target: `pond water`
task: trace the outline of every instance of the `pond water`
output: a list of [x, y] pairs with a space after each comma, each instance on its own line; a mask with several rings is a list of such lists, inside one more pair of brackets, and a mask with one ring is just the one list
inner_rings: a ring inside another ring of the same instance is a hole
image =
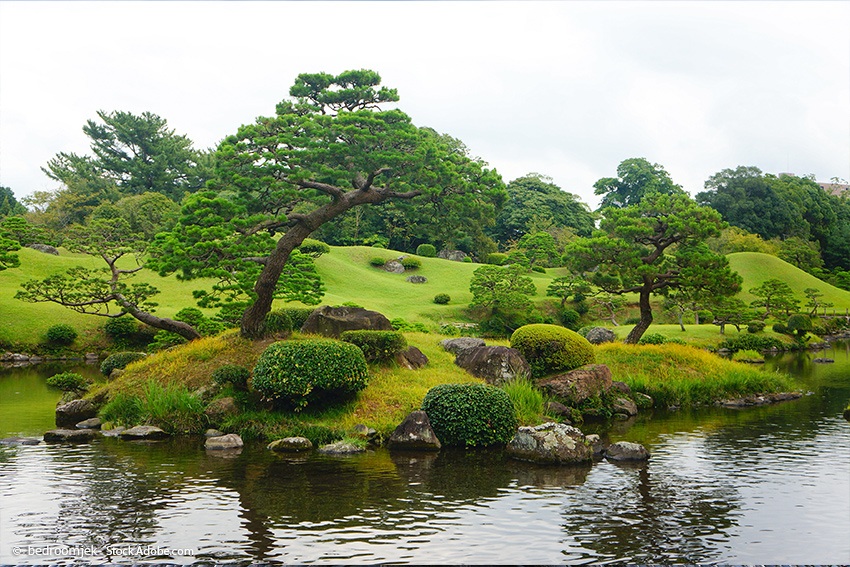
[[[625, 466], [602, 462], [580, 467], [542, 467], [505, 459], [500, 451], [444, 451], [436, 455], [405, 455], [379, 450], [358, 456], [286, 458], [267, 452], [262, 445], [248, 445], [239, 456], [229, 458], [205, 453], [202, 438], [186, 438], [156, 443], [131, 443], [108, 439], [82, 446], [15, 446], [0, 449], [0, 563], [146, 562], [265, 561], [288, 563], [635, 563], [850, 564], [850, 424], [840, 415], [850, 399], [850, 344], [843, 343], [825, 352], [787, 355], [770, 360], [764, 370], [782, 369], [794, 373], [813, 394], [793, 402], [741, 410], [715, 408], [644, 415], [601, 431], [610, 439], [642, 442], [653, 454], [647, 465]], [[40, 434], [52, 425], [52, 410], [59, 393], [45, 389], [41, 375], [25, 388], [17, 370], [0, 374], [0, 436]], [[38, 402], [24, 417], [24, 390]], [[834, 364], [813, 363], [816, 356], [836, 359]]]

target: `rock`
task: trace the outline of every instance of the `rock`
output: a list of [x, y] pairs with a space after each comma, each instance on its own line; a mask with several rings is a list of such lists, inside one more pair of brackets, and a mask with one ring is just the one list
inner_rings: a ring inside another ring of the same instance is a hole
[[563, 400], [572, 405], [576, 405], [588, 398], [607, 392], [612, 386], [611, 373], [609, 368], [602, 364], [590, 364], [550, 378], [539, 381], [537, 385], [544, 393]]
[[124, 440], [157, 440], [167, 438], [169, 435], [160, 428], [153, 426], [136, 426], [118, 433], [118, 437]]
[[850, 407], [848, 407], [848, 408], [844, 410], [843, 415], [844, 419], [848, 421], [850, 421]]
[[585, 338], [592, 344], [601, 344], [609, 342], [613, 342], [616, 340], [616, 336], [614, 332], [604, 327], [594, 327], [587, 331]]
[[500, 386], [512, 381], [518, 376], [530, 376], [530, 367], [520, 352], [512, 348], [501, 346], [482, 346], [477, 348], [465, 349], [456, 356], [455, 364], [477, 377], [482, 378], [489, 384]]
[[205, 414], [212, 425], [219, 425], [226, 418], [237, 414], [239, 410], [235, 400], [233, 397], [225, 397], [214, 400], [208, 404], [204, 411]]
[[802, 393], [798, 392], [786, 392], [780, 393], [748, 396], [741, 398], [721, 401], [716, 404], [724, 407], [733, 408], [737, 408], [757, 406], [798, 399], [802, 397]]
[[76, 399], [60, 405], [56, 408], [55, 421], [56, 425], [60, 428], [67, 427], [72, 428], [78, 423], [91, 418], [96, 417], [97, 412], [91, 401], [82, 399]]
[[814, 364], [815, 363], [834, 363], [835, 361], [834, 359], [828, 358], [817, 358], [813, 359]]
[[353, 428], [354, 434], [362, 438], [366, 439], [370, 441], [374, 441], [378, 436], [378, 432], [374, 429], [363, 424], [356, 424]]
[[207, 429], [204, 434], [205, 438], [219, 437], [225, 435], [222, 431], [215, 429]]
[[242, 448], [244, 444], [240, 436], [236, 434], [228, 434], [219, 436], [207, 438], [205, 442], [205, 449], [210, 450], [233, 450]]
[[118, 426], [108, 430], [101, 430], [101, 434], [105, 437], [119, 437], [120, 433], [126, 430], [126, 427], [122, 426]]
[[611, 404], [611, 409], [614, 414], [622, 414], [630, 417], [638, 414], [638, 409], [634, 401], [624, 396], [616, 396], [614, 400]]
[[86, 362], [90, 362], [94, 361], [99, 360], [100, 356], [96, 353], [90, 352], [86, 353], [85, 352], [84, 358]]
[[645, 394], [638, 392], [634, 392], [632, 395], [638, 407], [643, 408], [651, 408], [654, 404], [654, 400], [649, 396]]
[[123, 368], [116, 368], [112, 369], [108, 378], [111, 381], [113, 381], [122, 375], [125, 371]]
[[418, 284], [422, 284], [427, 283], [428, 279], [424, 276], [418, 275], [411, 275], [406, 278], [406, 281], [410, 283]]
[[457, 250], [442, 250], [438, 253], [438, 257], [442, 259], [449, 259], [447, 260], [462, 262], [467, 256], [467, 254], [461, 251]]
[[630, 394], [631, 390], [629, 386], [625, 383], [620, 381], [612, 381], [611, 390], [619, 392], [625, 394]]
[[100, 429], [102, 424], [101, 420], [96, 417], [79, 422], [74, 426], [78, 429]]
[[598, 434], [590, 434], [585, 437], [587, 443], [591, 446], [592, 452], [594, 457], [600, 457], [604, 454], [605, 446], [601, 438]]
[[642, 445], [635, 443], [621, 441], [610, 445], [606, 448], [604, 454], [607, 459], [613, 461], [644, 461], [650, 459], [650, 453]]
[[325, 445], [318, 449], [319, 453], [331, 455], [348, 455], [366, 452], [365, 448], [355, 444], [343, 441], [339, 441], [331, 444]]
[[28, 247], [37, 251], [44, 253], [59, 256], [59, 250], [53, 246], [44, 244], [37, 243], [33, 243], [28, 245]]
[[313, 444], [309, 439], [302, 437], [290, 437], [276, 440], [268, 444], [267, 449], [276, 452], [301, 452], [308, 451], [313, 449]]
[[403, 265], [399, 261], [395, 260], [390, 260], [384, 264], [383, 269], [388, 272], [398, 274], [404, 273], [405, 269]]
[[563, 424], [549, 422], [533, 427], [521, 426], [507, 446], [506, 453], [514, 459], [539, 463], [561, 464], [578, 463], [592, 460], [592, 450], [581, 431], [574, 427]]
[[401, 367], [413, 370], [422, 368], [428, 364], [429, 360], [416, 346], [410, 346], [408, 349], [400, 353], [396, 354], [395, 359], [396, 363]]
[[89, 442], [97, 436], [96, 431], [89, 429], [65, 429], [62, 428], [49, 431], [44, 434], [44, 441], [48, 443], [84, 443]]
[[548, 401], [544, 406], [544, 411], [546, 414], [559, 417], [568, 424], [572, 424], [573, 409], [558, 402], [554, 401]]
[[427, 414], [423, 411], [413, 411], [399, 424], [390, 437], [387, 445], [390, 450], [408, 450], [431, 451], [440, 451], [441, 444], [430, 424]]
[[322, 335], [332, 337], [338, 337], [342, 332], [350, 330], [379, 330], [392, 331], [393, 327], [388, 319], [383, 315], [377, 312], [355, 307], [335, 307], [325, 306], [317, 309], [307, 318], [301, 329], [302, 333]]
[[467, 349], [481, 347], [485, 346], [485, 342], [483, 339], [471, 337], [461, 337], [457, 338], [441, 340], [440, 344], [443, 349], [453, 354], [458, 354], [462, 351]]
[[37, 445], [41, 443], [41, 439], [36, 438], [16, 437], [6, 438], [0, 439], [0, 445], [8, 446], [21, 445]]

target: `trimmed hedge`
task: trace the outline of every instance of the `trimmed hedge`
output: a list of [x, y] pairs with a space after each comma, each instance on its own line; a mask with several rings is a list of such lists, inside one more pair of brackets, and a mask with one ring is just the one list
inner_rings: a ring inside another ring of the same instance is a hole
[[57, 324], [48, 328], [45, 337], [48, 342], [57, 345], [66, 346], [72, 344], [74, 340], [78, 337], [77, 331], [71, 326], [67, 324]]
[[298, 248], [301, 253], [316, 258], [330, 252], [330, 246], [322, 241], [306, 238]]
[[88, 380], [80, 374], [72, 372], [63, 372], [47, 378], [46, 383], [50, 386], [58, 388], [64, 391], [79, 391], [86, 390], [89, 384]]
[[762, 332], [765, 327], [765, 323], [760, 320], [754, 320], [747, 323], [747, 332], [753, 334]]
[[120, 316], [122, 317], [109, 318], [102, 328], [105, 334], [114, 339], [124, 339], [132, 337], [139, 329], [139, 325], [136, 320], [129, 316]]
[[427, 257], [432, 258], [437, 256], [437, 251], [435, 245], [424, 243], [417, 246], [416, 250], [416, 254], [423, 257]]
[[230, 384], [237, 390], [247, 390], [248, 384], [250, 377], [250, 372], [247, 368], [238, 365], [228, 364], [220, 367], [213, 371], [211, 378], [214, 383], [222, 386]]
[[291, 327], [293, 331], [300, 330], [307, 318], [312, 314], [315, 309], [314, 307], [285, 307], [275, 311], [285, 313], [289, 316], [291, 323]]
[[402, 333], [395, 331], [365, 330], [352, 330], [341, 333], [340, 337], [342, 341], [356, 345], [363, 353], [367, 362], [387, 362], [393, 359], [396, 354], [408, 348], [407, 341]]
[[531, 368], [533, 377], [540, 377], [555, 372], [565, 372], [595, 361], [594, 351], [590, 343], [577, 333], [563, 327], [549, 324], [532, 324], [518, 328], [512, 335], [510, 339], [511, 347], [517, 350], [525, 357]]
[[784, 350], [783, 343], [776, 338], [763, 336], [752, 334], [744, 334], [725, 340], [718, 345], [718, 349], [727, 349], [734, 353], [741, 350], [751, 350], [760, 351], [773, 349]]
[[485, 258], [485, 263], [487, 264], [500, 266], [504, 265], [508, 258], [508, 254], [498, 252], [494, 252], [489, 254]]
[[387, 261], [383, 258], [379, 257], [374, 257], [369, 260], [370, 265], [374, 267], [381, 267], [385, 265]]
[[508, 394], [503, 390], [494, 386], [477, 383], [467, 384], [442, 384], [430, 389], [424, 397], [421, 409], [427, 413], [431, 425], [442, 444], [449, 446], [484, 446], [508, 443], [516, 432], [517, 424], [514, 407]]
[[368, 367], [362, 351], [355, 345], [335, 340], [318, 339], [314, 340], [285, 341], [273, 343], [260, 356], [254, 369], [253, 388], [266, 399], [286, 403], [299, 410], [318, 399], [333, 395], [350, 395], [366, 387], [368, 380]]
[[132, 362], [145, 358], [145, 353], [135, 352], [119, 352], [109, 356], [101, 363], [100, 370], [102, 374], [108, 377], [114, 369], [122, 369]]
[[444, 305], [449, 303], [451, 299], [449, 295], [444, 293], [441, 293], [434, 296], [433, 302], [436, 304]]
[[642, 345], [661, 345], [666, 343], [667, 339], [662, 335], [658, 333], [647, 333], [642, 336], [639, 340], [637, 344]]
[[421, 267], [421, 262], [419, 259], [409, 256], [402, 258], [401, 262], [402, 266], [407, 270], [417, 269]]
[[281, 310], [277, 310], [268, 312], [264, 321], [264, 333], [268, 335], [272, 335], [280, 333], [287, 333], [292, 330], [293, 326], [292, 321], [288, 313]]

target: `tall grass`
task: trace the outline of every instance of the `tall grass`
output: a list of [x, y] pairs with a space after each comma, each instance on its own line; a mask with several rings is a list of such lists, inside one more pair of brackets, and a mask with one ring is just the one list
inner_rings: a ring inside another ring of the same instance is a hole
[[518, 377], [503, 386], [503, 390], [507, 393], [514, 407], [517, 420], [520, 425], [535, 425], [539, 424], [544, 413], [544, 398], [542, 392], [534, 386], [533, 382], [527, 377]]
[[145, 385], [141, 394], [119, 392], [101, 409], [101, 417], [107, 421], [127, 426], [132, 426], [141, 424], [154, 425], [171, 434], [190, 433], [198, 433], [203, 431], [207, 424], [203, 401], [197, 396], [189, 392], [185, 385], [172, 383], [165, 385], [149, 380]]

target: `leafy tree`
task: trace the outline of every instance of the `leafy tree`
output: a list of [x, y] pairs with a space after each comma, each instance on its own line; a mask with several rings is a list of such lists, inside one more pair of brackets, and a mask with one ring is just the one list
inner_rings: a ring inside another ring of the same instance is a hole
[[608, 293], [603, 293], [592, 298], [591, 303], [596, 307], [599, 317], [610, 321], [615, 326], [619, 326], [616, 320], [618, 313], [622, 311], [626, 304], [626, 299], [621, 296]]
[[651, 164], [644, 158], [634, 158], [625, 160], [618, 165], [616, 178], [601, 178], [594, 185], [595, 195], [603, 195], [600, 205], [599, 211], [609, 207], [624, 207], [637, 204], [646, 196], [653, 193], [668, 194], [683, 193], [682, 188], [673, 182], [668, 173], [658, 164]]
[[725, 334], [725, 326], [732, 324], [740, 333], [740, 327], [751, 319], [751, 314], [742, 300], [731, 297], [717, 297], [709, 303], [712, 312], [714, 317], [713, 324], [719, 326], [720, 330], [720, 334]]
[[821, 301], [821, 299], [825, 294], [816, 288], [804, 288], [804, 294], [807, 300], [806, 307], [811, 309], [810, 310], [809, 316], [816, 316], [818, 309], [832, 307], [833, 303]]
[[552, 178], [539, 174], [531, 173], [510, 182], [507, 187], [507, 198], [497, 218], [492, 233], [503, 249], [526, 234], [543, 230], [552, 233], [557, 230], [567, 228], [582, 236], [589, 236], [594, 227], [594, 216], [585, 204], [580, 201], [578, 196], [564, 191], [552, 182]]
[[560, 277], [553, 279], [547, 289], [546, 295], [550, 297], [555, 297], [561, 299], [560, 307], [564, 308], [567, 302], [572, 296], [575, 300], [575, 295], [585, 296], [591, 293], [591, 287], [589, 282], [584, 278], [580, 276], [571, 274], [571, 275]]
[[756, 234], [750, 233], [743, 229], [736, 226], [730, 226], [720, 231], [720, 236], [707, 239], [706, 243], [712, 251], [723, 255], [740, 252], [757, 252], [776, 256], [778, 253], [778, 246], [775, 240], [766, 241]]
[[751, 303], [752, 307], [765, 309], [762, 319], [772, 316], [776, 316], [781, 310], [787, 316], [798, 310], [800, 302], [795, 298], [792, 290], [788, 284], [781, 280], [773, 278], [767, 280], [760, 285], [749, 290], [750, 293], [758, 298]]
[[15, 241], [4, 236], [0, 232], [0, 271], [20, 266], [19, 255], [12, 253], [20, 249], [20, 245]]
[[653, 320], [650, 297], [669, 289], [691, 288], [702, 289], [712, 288], [722, 295], [733, 295], [740, 287], [741, 278], [729, 268], [726, 258], [710, 251], [704, 244], [704, 239], [718, 234], [723, 225], [719, 213], [707, 207], [700, 207], [681, 191], [669, 194], [649, 193], [636, 204], [621, 208], [610, 207], [605, 210], [600, 233], [592, 238], [579, 239], [569, 246], [565, 258], [571, 272], [589, 274], [588, 279], [603, 291], [614, 294], [635, 293], [639, 294], [640, 320], [625, 339], [627, 343], [636, 344]]
[[823, 261], [820, 254], [820, 247], [817, 241], [811, 241], [796, 237], [791, 237], [781, 242], [779, 250], [778, 257], [807, 272], [811, 273], [815, 270], [823, 266]]
[[530, 321], [533, 308], [531, 297], [536, 294], [536, 288], [532, 280], [526, 275], [526, 269], [518, 263], [505, 266], [486, 265], [474, 270], [469, 289], [473, 296], [470, 308], [484, 310], [482, 330], [498, 335], [508, 334]]
[[39, 227], [34, 226], [28, 222], [25, 218], [18, 216], [10, 216], [0, 220], [0, 236], [13, 241], [22, 246], [27, 246], [31, 244], [38, 243], [48, 244], [53, 242], [45, 230]]
[[180, 206], [161, 193], [151, 192], [146, 192], [141, 194], [124, 197], [115, 203], [115, 207], [119, 215], [128, 221], [131, 231], [142, 234], [146, 240], [151, 240], [160, 231], [170, 229], [176, 222], [180, 210]]
[[26, 214], [26, 207], [19, 203], [15, 197], [13, 191], [9, 188], [4, 186], [0, 186], [0, 218], [7, 216]]
[[695, 324], [700, 325], [699, 315], [699, 311], [704, 309], [716, 292], [708, 287], [695, 287], [693, 288], [682, 288], [674, 290], [665, 290], [663, 306], [667, 311], [673, 311], [676, 315], [681, 331], [686, 331], [683, 320], [686, 313], [692, 312], [695, 316]]
[[[361, 205], [408, 199], [436, 204], [447, 210], [467, 210], [487, 201], [491, 192], [501, 190], [499, 178], [480, 163], [460, 154], [431, 130], [415, 127], [408, 116], [399, 110], [379, 110], [380, 103], [398, 100], [394, 90], [381, 87], [379, 74], [366, 70], [346, 72], [334, 77], [323, 73], [299, 75], [289, 94], [294, 98], [279, 103], [274, 117], [261, 117], [224, 139], [216, 152], [216, 174], [208, 187], [218, 193], [201, 197], [217, 208], [208, 214], [201, 209], [186, 212], [176, 228], [157, 243], [157, 258], [171, 257], [161, 265], [160, 271], [180, 271], [182, 277], [200, 277], [208, 269], [240, 269], [254, 263], [261, 267], [251, 292], [252, 303], [243, 316], [241, 330], [244, 336], [261, 337], [264, 319], [277, 292], [279, 281], [294, 249], [324, 224]], [[198, 227], [184, 221], [187, 215], [202, 222]], [[204, 233], [218, 230], [214, 239], [204, 238]], [[260, 234], [267, 234], [271, 241], [262, 241]]]
[[516, 246], [517, 250], [523, 252], [528, 259], [530, 266], [553, 267], [558, 263], [558, 256], [559, 256], [555, 239], [552, 235], [546, 232], [538, 232], [531, 234], [526, 234], [521, 237]]

